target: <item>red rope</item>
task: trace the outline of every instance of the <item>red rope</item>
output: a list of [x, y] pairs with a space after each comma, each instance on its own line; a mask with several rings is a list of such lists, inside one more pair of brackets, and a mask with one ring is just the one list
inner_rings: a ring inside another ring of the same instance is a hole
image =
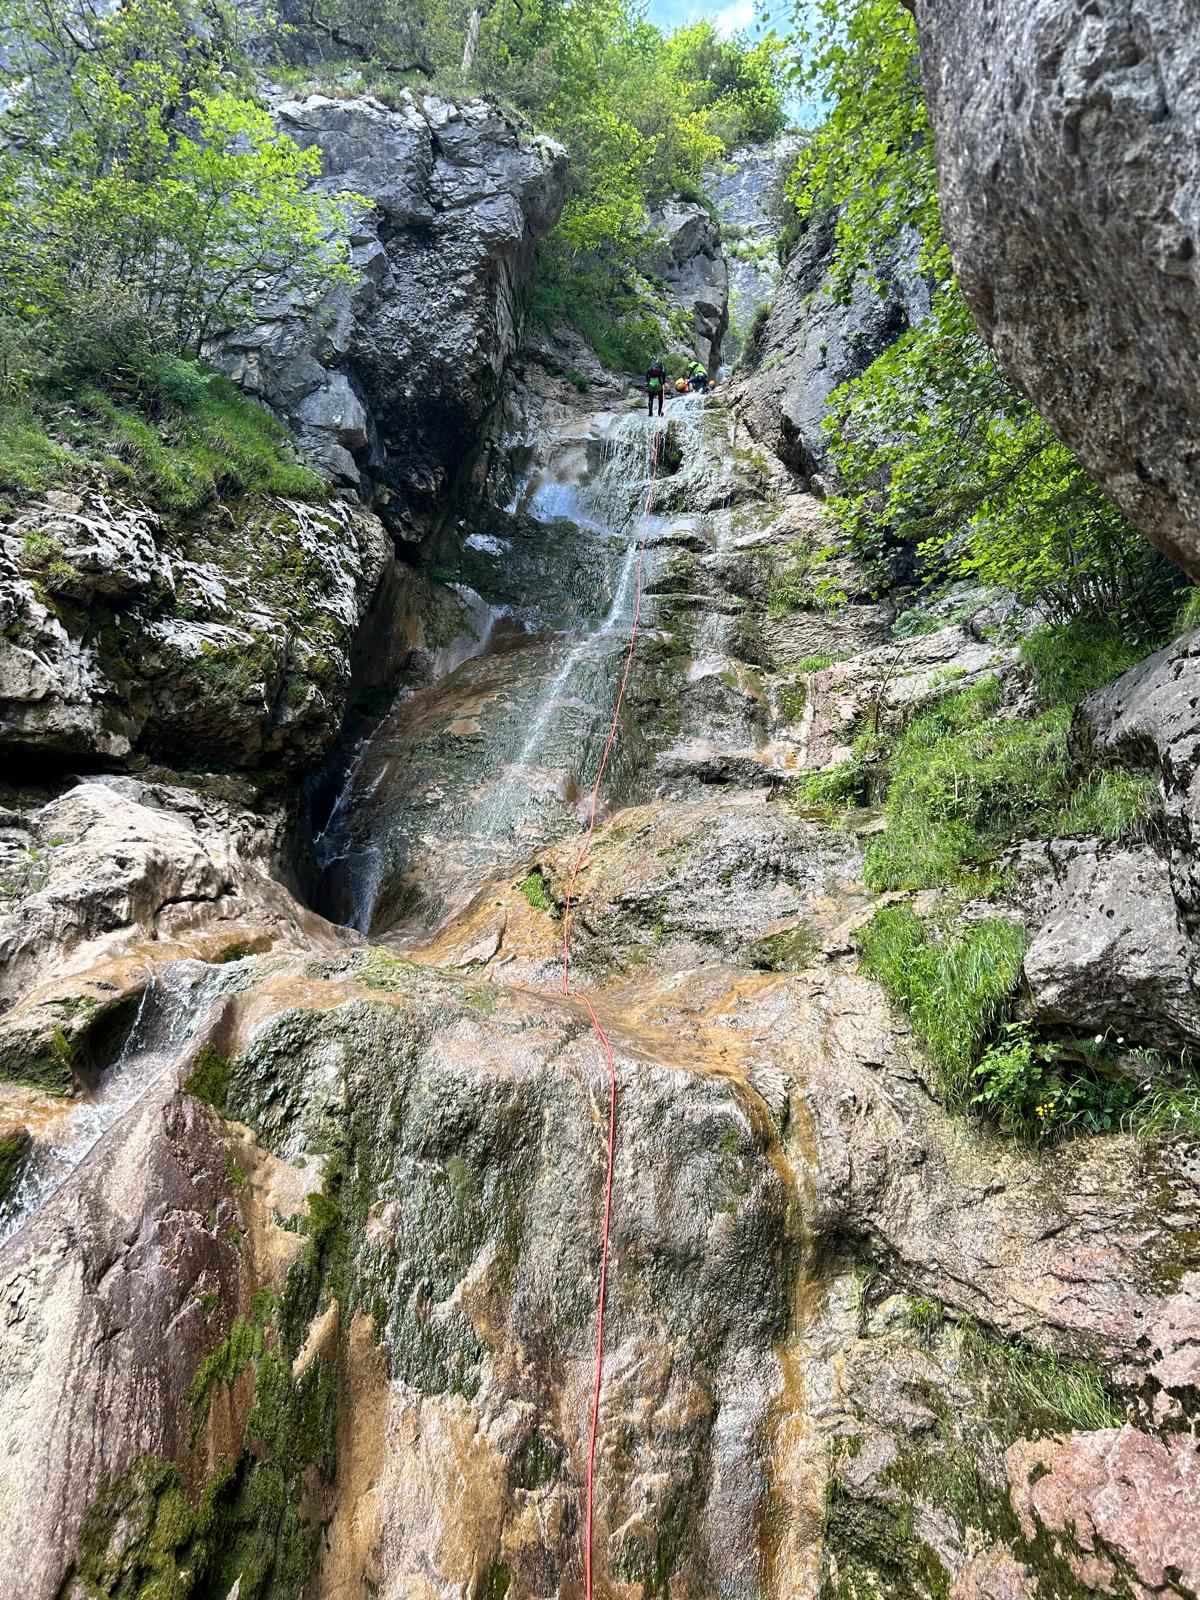
[[[585, 1600], [593, 1600], [593, 1523], [595, 1468], [603, 1368], [604, 1317], [611, 1224], [616, 1129], [617, 1085], [614, 1052], [590, 999], [585, 994], [581, 997], [605, 1056], [609, 1081], [608, 1139], [597, 1315], [595, 1372], [586, 1477], [585, 1547]], [[643, 593], [643, 572], [656, 484], [661, 429], [656, 428], [653, 438], [650, 475], [643, 515], [643, 526], [636, 566], [636, 595], [624, 668], [613, 710], [612, 719], [590, 796], [588, 825], [567, 886], [564, 911], [562, 958], [562, 994], [570, 994], [570, 925], [572, 900], [578, 876], [589, 851], [595, 830], [600, 788], [617, 735], [621, 710], [629, 679], [638, 635]]]

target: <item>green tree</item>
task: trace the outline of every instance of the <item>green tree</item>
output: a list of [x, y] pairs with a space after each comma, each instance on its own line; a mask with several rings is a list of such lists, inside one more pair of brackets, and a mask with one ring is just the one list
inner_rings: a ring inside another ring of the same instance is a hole
[[312, 294], [352, 276], [348, 262], [346, 209], [354, 197], [332, 197], [311, 186], [319, 171], [319, 152], [300, 150], [239, 82], [236, 24], [222, 8], [176, 0], [137, 0], [107, 15], [45, 0], [0, 0], [0, 41], [21, 40], [8, 54], [12, 101], [3, 123], [7, 141], [0, 156], [0, 291], [18, 314], [63, 325], [93, 320], [105, 306], [121, 307], [120, 339], [138, 324], [149, 343], [181, 351], [198, 349], [217, 331], [251, 315], [255, 295], [283, 282]]

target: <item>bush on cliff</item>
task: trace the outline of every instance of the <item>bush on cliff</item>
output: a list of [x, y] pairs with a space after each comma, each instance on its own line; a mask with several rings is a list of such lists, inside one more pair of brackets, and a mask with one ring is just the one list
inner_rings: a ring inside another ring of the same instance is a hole
[[3, 0], [0, 4], [0, 81], [10, 94], [0, 129], [0, 292], [14, 315], [55, 322], [97, 344], [92, 323], [106, 324], [111, 300], [136, 317], [148, 341], [160, 349], [198, 352], [211, 335], [251, 315], [254, 298], [287, 280], [289, 291], [318, 292], [332, 282], [350, 279], [345, 209], [338, 199], [308, 187], [321, 168], [318, 150], [301, 150], [238, 82], [237, 26], [221, 7], [201, 7], [188, 0], [146, 0], [105, 13], [73, 0]]
[[237, 11], [217, 0], [143, 0], [107, 11], [80, 0], [0, 0], [0, 432], [0, 495], [31, 495], [84, 472], [125, 480], [166, 507], [188, 510], [220, 490], [259, 489], [301, 495], [323, 492], [319, 477], [301, 468], [275, 421], [194, 359], [209, 337], [252, 316], [253, 301], [281, 283], [314, 295], [349, 278], [346, 196], [331, 197], [308, 187], [319, 170], [319, 152], [301, 150], [251, 96]]

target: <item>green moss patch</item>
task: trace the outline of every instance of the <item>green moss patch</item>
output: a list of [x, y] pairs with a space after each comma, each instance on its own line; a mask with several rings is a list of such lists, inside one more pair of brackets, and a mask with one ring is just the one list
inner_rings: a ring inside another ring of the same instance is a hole
[[553, 914], [555, 907], [549, 892], [548, 880], [540, 868], [535, 868], [523, 879], [519, 886], [521, 894], [532, 908], [547, 914]]
[[190, 1072], [183, 1085], [186, 1092], [221, 1111], [225, 1109], [229, 1092], [230, 1061], [210, 1042], [206, 1042], [197, 1052]]
[[811, 923], [803, 922], [794, 927], [760, 938], [747, 947], [745, 958], [748, 965], [759, 970], [778, 972], [796, 972], [811, 964], [821, 951], [821, 934]]
[[12, 1132], [5, 1131], [0, 1137], [0, 1202], [4, 1201], [13, 1190], [18, 1182], [23, 1161], [30, 1144], [30, 1136], [26, 1130], [19, 1129]]

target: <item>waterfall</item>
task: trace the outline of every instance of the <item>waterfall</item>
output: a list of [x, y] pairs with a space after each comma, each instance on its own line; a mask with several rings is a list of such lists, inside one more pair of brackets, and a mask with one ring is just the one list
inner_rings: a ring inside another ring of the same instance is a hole
[[[638, 411], [593, 414], [586, 429], [545, 440], [543, 463], [517, 491], [526, 551], [505, 541], [499, 551], [523, 560], [519, 602], [443, 680], [399, 696], [390, 713], [355, 752], [337, 801], [315, 847], [323, 874], [317, 909], [364, 932], [432, 922], [467, 889], [525, 857], [531, 848], [574, 830], [579, 793], [591, 779], [593, 742], [611, 696], [635, 597], [637, 561], [657, 437], [661, 463], [674, 485], [705, 469], [703, 396], [674, 397], [663, 419]], [[615, 766], [610, 794], [634, 774]], [[663, 521], [655, 514], [649, 530], [652, 547]], [[487, 548], [485, 534], [475, 533], [473, 549]], [[539, 610], [539, 582], [547, 590]]]
[[193, 959], [168, 963], [152, 972], [141, 998], [133, 1025], [117, 1059], [107, 1070], [98, 1089], [77, 1099], [55, 1102], [33, 1126], [34, 1138], [15, 1188], [0, 1202], [0, 1244], [17, 1232], [27, 1219], [47, 1204], [107, 1132], [132, 1111], [175, 1060], [200, 1027], [212, 999], [237, 984], [240, 962], [214, 966]]
[[[605, 655], [614, 636], [623, 643], [633, 605], [638, 551], [643, 532], [642, 519], [650, 483], [656, 437], [665, 436], [669, 423], [637, 413], [623, 417], [603, 436], [599, 466], [579, 497], [583, 523], [624, 539], [625, 551], [609, 608], [592, 631], [576, 641], [543, 692], [522, 745], [512, 761], [506, 763], [501, 781], [494, 787], [482, 819], [482, 836], [489, 842], [510, 831], [526, 783], [527, 771], [541, 751], [555, 710], [576, 684], [586, 659]], [[700, 414], [699, 401], [678, 408], [693, 426]]]

